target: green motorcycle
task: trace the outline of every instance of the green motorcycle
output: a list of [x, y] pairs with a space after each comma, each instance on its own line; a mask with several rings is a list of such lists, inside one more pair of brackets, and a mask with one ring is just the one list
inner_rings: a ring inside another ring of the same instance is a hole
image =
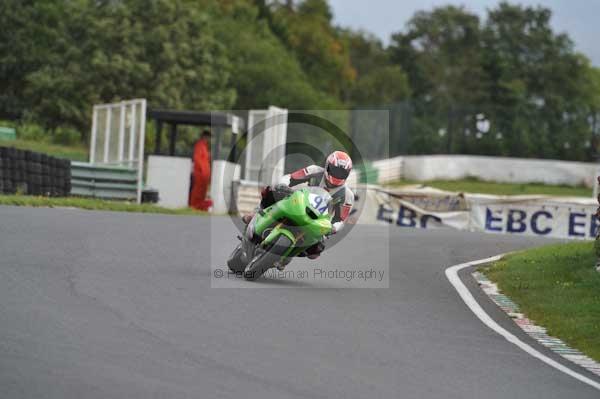
[[247, 226], [239, 244], [230, 256], [227, 262], [230, 270], [235, 273], [243, 275], [245, 279], [253, 281], [263, 275], [268, 269], [288, 264], [293, 257], [302, 255], [306, 249], [317, 243], [332, 232], [332, 198], [327, 191], [319, 187], [305, 187], [295, 190], [289, 189], [288, 195], [271, 206], [259, 211]]

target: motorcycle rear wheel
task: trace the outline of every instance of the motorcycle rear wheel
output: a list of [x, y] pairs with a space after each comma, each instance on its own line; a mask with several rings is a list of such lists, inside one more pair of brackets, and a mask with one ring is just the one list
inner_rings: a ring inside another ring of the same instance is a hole
[[280, 235], [275, 241], [275, 242], [267, 251], [261, 252], [252, 259], [245, 269], [244, 274], [244, 278], [249, 281], [254, 281], [264, 274], [268, 269], [274, 267], [275, 263], [280, 260], [285, 253], [293, 244], [291, 240], [286, 235]]

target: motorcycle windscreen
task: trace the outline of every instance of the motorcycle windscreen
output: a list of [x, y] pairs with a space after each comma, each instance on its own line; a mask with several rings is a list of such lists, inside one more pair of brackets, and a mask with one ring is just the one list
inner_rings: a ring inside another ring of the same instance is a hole
[[308, 199], [311, 207], [315, 210], [321, 215], [328, 215], [330, 212], [330, 206], [332, 199], [328, 192], [320, 188], [310, 188], [308, 195]]

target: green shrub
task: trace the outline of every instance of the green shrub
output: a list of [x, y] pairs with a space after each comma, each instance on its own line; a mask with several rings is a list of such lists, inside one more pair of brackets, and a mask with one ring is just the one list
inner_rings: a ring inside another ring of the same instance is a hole
[[50, 135], [44, 128], [37, 124], [29, 122], [25, 122], [17, 126], [17, 137], [22, 140], [50, 142]]
[[81, 144], [81, 136], [79, 132], [75, 129], [66, 127], [57, 128], [52, 138], [52, 142], [56, 144], [64, 145], [68, 146], [72, 146]]
[[14, 121], [4, 120], [0, 120], [0, 125], [1, 127], [5, 127], [16, 128], [17, 127], [15, 122]]

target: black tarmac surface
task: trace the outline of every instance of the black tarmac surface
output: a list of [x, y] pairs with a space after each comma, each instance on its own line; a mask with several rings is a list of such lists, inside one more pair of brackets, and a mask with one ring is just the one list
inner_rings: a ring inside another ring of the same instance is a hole
[[[96, 212], [67, 209], [41, 209], [0, 207], [0, 398], [277, 398], [426, 398], [430, 399], [505, 398], [600, 398], [600, 392], [548, 366], [517, 348], [483, 325], [463, 303], [443, 273], [448, 266], [512, 250], [542, 244], [549, 241], [443, 230], [431, 231], [358, 225], [343, 242], [325, 252], [319, 261], [293, 261], [288, 270], [380, 266], [389, 264], [389, 288], [372, 289], [314, 288], [327, 286], [329, 280], [301, 279], [269, 279], [253, 283], [230, 281], [235, 288], [211, 288], [211, 278], [237, 242], [236, 231], [228, 218], [189, 217]], [[478, 293], [474, 292], [493, 317], [516, 332], [509, 320]]]

